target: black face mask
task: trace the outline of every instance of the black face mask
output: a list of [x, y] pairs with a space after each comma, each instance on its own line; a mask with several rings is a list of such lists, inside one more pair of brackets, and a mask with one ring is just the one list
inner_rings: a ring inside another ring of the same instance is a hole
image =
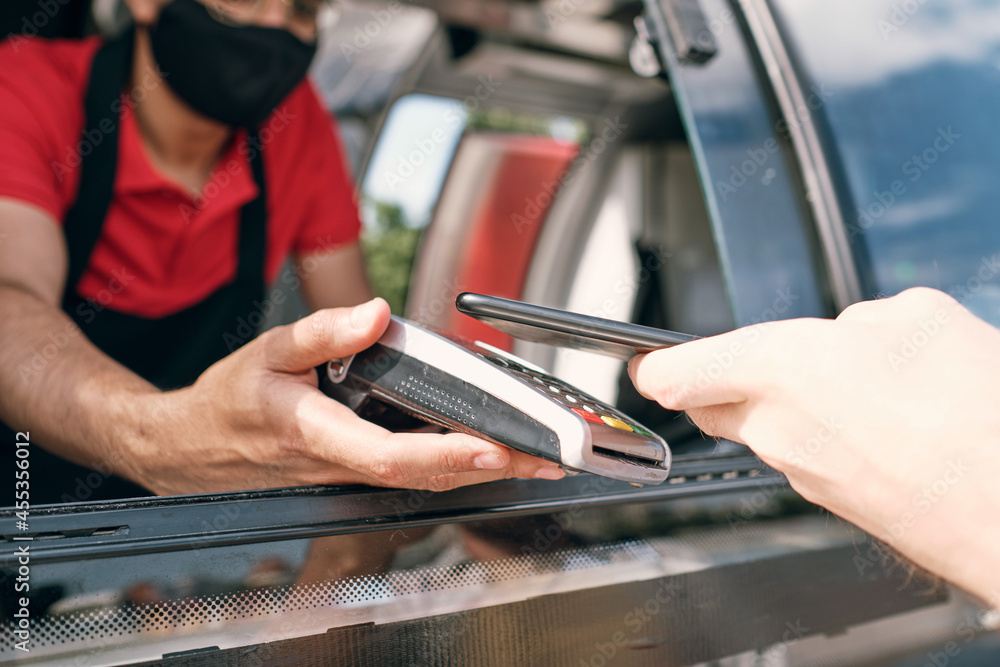
[[307, 44], [286, 30], [272, 27], [227, 25], [213, 18], [207, 7], [196, 0], [173, 0], [161, 10], [157, 24], [150, 28], [151, 44], [155, 59], [168, 85], [184, 102], [203, 115], [231, 126], [253, 127], [265, 120], [276, 106], [304, 79], [316, 50], [316, 44]]

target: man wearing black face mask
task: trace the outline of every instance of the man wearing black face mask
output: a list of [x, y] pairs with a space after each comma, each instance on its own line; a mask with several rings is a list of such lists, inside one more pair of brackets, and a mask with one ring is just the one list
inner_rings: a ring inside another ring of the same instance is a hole
[[[143, 493], [185, 493], [323, 483], [361, 483], [439, 489], [509, 476], [560, 478], [552, 465], [465, 435], [391, 434], [360, 419], [316, 390], [315, 364], [366, 348], [388, 325], [388, 307], [381, 299], [346, 308], [369, 297], [356, 240], [359, 226], [336, 136], [304, 76], [315, 51], [317, 0], [127, 0], [137, 28], [110, 41], [52, 42], [15, 38], [0, 46], [0, 421], [0, 441], [31, 441], [56, 455], [32, 449], [32, 499], [34, 503], [118, 497]], [[265, 297], [289, 253], [299, 262], [297, 283], [316, 314], [246, 343], [268, 306]]]

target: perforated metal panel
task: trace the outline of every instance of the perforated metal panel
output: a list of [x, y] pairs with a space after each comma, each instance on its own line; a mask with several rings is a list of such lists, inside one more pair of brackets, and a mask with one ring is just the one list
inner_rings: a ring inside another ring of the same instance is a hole
[[[662, 555], [646, 541], [627, 541], [619, 543], [541, 553], [525, 553], [514, 557], [490, 561], [464, 561], [451, 566], [400, 570], [377, 575], [265, 588], [137, 605], [120, 604], [109, 608], [43, 616], [32, 621], [31, 659], [79, 654], [96, 650], [109, 658], [113, 648], [133, 648], [138, 655], [178, 650], [176, 638], [183, 637], [185, 646], [224, 645], [235, 638], [252, 636], [259, 640], [282, 639], [345, 623], [349, 615], [333, 613], [340, 609], [365, 609], [437, 592], [480, 590], [501, 583], [548, 575], [597, 570], [611, 566], [654, 562]], [[0, 631], [0, 662], [26, 656], [15, 650], [15, 624], [8, 619]], [[172, 645], [154, 649], [152, 645], [168, 639]]]

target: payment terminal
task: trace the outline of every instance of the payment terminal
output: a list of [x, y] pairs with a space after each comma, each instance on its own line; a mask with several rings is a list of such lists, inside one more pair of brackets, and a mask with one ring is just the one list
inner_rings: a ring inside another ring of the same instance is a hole
[[319, 367], [321, 390], [369, 420], [396, 431], [426, 422], [487, 439], [559, 464], [569, 472], [587, 472], [639, 485], [657, 484], [667, 479], [671, 461], [669, 448], [663, 439], [606, 403], [586, 394], [525, 361], [493, 346], [436, 332], [393, 315], [386, 332], [375, 345], [350, 357], [333, 360]]

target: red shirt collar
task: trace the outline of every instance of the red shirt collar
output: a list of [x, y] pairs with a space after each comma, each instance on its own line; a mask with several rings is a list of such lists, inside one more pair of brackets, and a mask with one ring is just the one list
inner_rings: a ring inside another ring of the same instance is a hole
[[132, 195], [159, 192], [176, 193], [189, 205], [198, 210], [199, 217], [206, 215], [214, 217], [240, 207], [257, 197], [258, 191], [246, 154], [246, 149], [240, 150], [247, 142], [247, 130], [238, 130], [227, 148], [214, 167], [202, 190], [201, 196], [197, 197], [159, 172], [150, 160], [136, 121], [134, 112], [126, 108], [121, 116], [117, 169], [114, 190], [117, 195]]

